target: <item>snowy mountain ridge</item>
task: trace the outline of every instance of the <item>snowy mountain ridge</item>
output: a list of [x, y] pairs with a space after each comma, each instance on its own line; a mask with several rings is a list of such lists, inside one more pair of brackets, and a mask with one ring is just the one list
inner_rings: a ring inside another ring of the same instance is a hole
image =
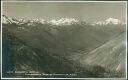
[[67, 25], [71, 25], [72, 23], [76, 23], [80, 21], [74, 18], [60, 18], [62, 19], [54, 20], [56, 19], [50, 20], [50, 24], [51, 23], [54, 25], [62, 25], [66, 24]]
[[101, 25], [124, 25], [125, 23], [118, 19], [113, 18], [109, 18], [103, 21], [99, 21], [94, 24]]
[[[21, 24], [28, 23], [28, 25], [33, 25], [35, 23], [48, 24], [55, 25], [59, 25], [57, 26], [62, 25], [69, 25], [77, 23], [81, 22], [80, 21], [80, 20], [73, 18], [67, 18], [53, 19], [49, 20], [41, 19], [34, 19], [30, 20], [18, 19], [17, 20], [12, 18], [8, 18], [7, 16], [3, 15], [2, 18], [2, 23], [6, 24], [10, 23], [9, 24], [15, 23], [16, 24]], [[124, 25], [125, 23], [118, 19], [113, 18], [109, 18], [103, 21], [100, 21], [92, 23], [88, 23], [90, 24], [93, 25], [101, 25], [99, 26], [104, 25]], [[82, 21], [85, 22], [86, 24], [86, 21]]]

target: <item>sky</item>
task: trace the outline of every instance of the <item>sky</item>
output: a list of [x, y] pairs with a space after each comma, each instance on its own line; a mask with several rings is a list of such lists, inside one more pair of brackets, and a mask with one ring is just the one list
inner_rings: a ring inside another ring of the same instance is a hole
[[33, 19], [37, 18], [50, 19], [69, 18], [75, 18], [81, 20], [86, 20], [88, 22], [104, 20], [111, 17], [114, 18], [121, 19], [119, 20], [125, 21], [126, 15], [126, 6], [124, 2], [117, 2], [113, 3], [107, 2], [4, 2], [3, 5], [3, 14], [9, 17], [14, 18]]

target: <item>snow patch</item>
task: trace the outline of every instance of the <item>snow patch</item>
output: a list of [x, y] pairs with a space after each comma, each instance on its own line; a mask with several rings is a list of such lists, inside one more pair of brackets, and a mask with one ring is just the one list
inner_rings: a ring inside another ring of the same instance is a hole
[[73, 18], [62, 18], [58, 20], [56, 20], [54, 19], [50, 21], [51, 24], [56, 25], [70, 25], [74, 23], [79, 22], [79, 21]]

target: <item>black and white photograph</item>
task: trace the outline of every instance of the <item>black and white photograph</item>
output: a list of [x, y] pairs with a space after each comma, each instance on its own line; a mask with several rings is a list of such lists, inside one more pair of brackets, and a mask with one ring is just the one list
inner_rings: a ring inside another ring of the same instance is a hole
[[1, 27], [1, 77], [4, 78], [43, 78], [85, 78], [126, 78], [127, 74], [127, 32], [127, 1], [116, 1], [118, 2], [104, 1], [100, 2], [92, 1], [71, 2], [65, 1], [61, 2], [57, 1], [53, 2], [48, 2], [38, 1], [32, 2], [26, 1], [20, 2], [2, 2]]

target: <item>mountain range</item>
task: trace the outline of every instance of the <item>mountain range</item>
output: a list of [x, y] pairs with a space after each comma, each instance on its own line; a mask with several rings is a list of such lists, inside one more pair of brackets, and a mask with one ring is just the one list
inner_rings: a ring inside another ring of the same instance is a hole
[[[7, 24], [8, 23], [12, 24], [10, 23], [20, 24], [18, 25], [22, 24], [26, 24], [27, 22], [28, 25], [32, 25], [34, 23], [48, 24], [60, 26], [58, 25], [69, 25], [76, 24], [80, 24], [81, 22], [85, 23], [87, 22], [83, 20], [83, 21], [73, 18], [66, 18], [54, 19], [50, 20], [40, 19], [32, 19], [32, 20], [18, 19], [8, 18], [7, 16], [3, 15], [2, 18], [2, 23]], [[118, 19], [113, 18], [109, 18], [103, 21], [99, 21], [90, 23], [87, 24], [94, 25], [100, 25], [98, 26], [107, 25], [124, 25], [126, 24], [122, 21]]]
[[[126, 27], [120, 20], [112, 18], [110, 18], [104, 21], [100, 22], [104, 24], [97, 24], [97, 22], [94, 23], [96, 24], [90, 23], [86, 23], [85, 21], [81, 21], [73, 18], [63, 18], [56, 20], [57, 19], [51, 20], [37, 19], [31, 20], [17, 19], [9, 18], [4, 15], [2, 19], [3, 24], [2, 25], [2, 38], [3, 43], [8, 43], [9, 47], [9, 51], [8, 56], [4, 53], [2, 54], [6, 57], [2, 61], [8, 62], [7, 61], [6, 59], [10, 60], [10, 64], [12, 64], [12, 66], [13, 70], [26, 71], [37, 71], [41, 73], [63, 73], [61, 74], [70, 73], [77, 74], [76, 76], [72, 76], [74, 77], [81, 78], [79, 77], [86, 78], [97, 78], [102, 78], [100, 77], [107, 78], [115, 78], [120, 77], [124, 78], [126, 76], [125, 71], [126, 49]], [[15, 74], [11, 75], [14, 77], [37, 77], [35, 76], [30, 76], [22, 74], [21, 75]], [[2, 44], [2, 51], [6, 52], [7, 50], [8, 49], [4, 49], [7, 45]], [[53, 77], [73, 77], [71, 76], [50, 76]], [[47, 77], [48, 76], [42, 76], [45, 77]], [[43, 77], [39, 76], [38, 77]]]
[[100, 21], [96, 22], [96, 24], [101, 25], [124, 25], [125, 23], [118, 19], [110, 18], [109, 18], [104, 21]]

